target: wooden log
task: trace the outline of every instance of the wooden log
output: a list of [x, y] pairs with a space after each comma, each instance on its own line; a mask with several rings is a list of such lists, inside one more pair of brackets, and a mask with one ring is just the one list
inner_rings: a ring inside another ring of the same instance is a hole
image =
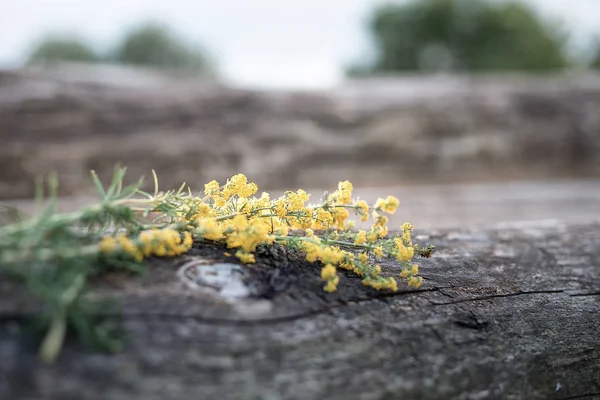
[[180, 80], [142, 71], [99, 66], [57, 66], [51, 69], [35, 68], [0, 72], [0, 199], [33, 198], [35, 176], [56, 170], [61, 180], [61, 197], [95, 194], [88, 172], [93, 168], [103, 180], [111, 178], [116, 162], [127, 166], [132, 181], [157, 169], [163, 187], [178, 187], [184, 181], [196, 187], [214, 179], [220, 182], [243, 170], [264, 190], [308, 188], [327, 188], [349, 178], [357, 187], [498, 180], [600, 177], [600, 119], [596, 117], [600, 104], [600, 80], [598, 75], [544, 75], [411, 76], [351, 81], [330, 90], [304, 92], [292, 91], [241, 90], [203, 81]]
[[[35, 345], [20, 333], [18, 318], [26, 314], [23, 304], [6, 285], [0, 286], [0, 398], [5, 399], [378, 399], [592, 399], [600, 396], [600, 223], [580, 225], [539, 224], [482, 230], [434, 231], [417, 235], [417, 242], [428, 242], [438, 246], [434, 258], [417, 260], [425, 281], [421, 289], [410, 289], [401, 283], [397, 293], [379, 292], [363, 287], [356, 276], [343, 274], [337, 293], [322, 292], [318, 266], [305, 262], [300, 255], [277, 247], [257, 256], [257, 264], [238, 269], [245, 286], [224, 291], [213, 266], [211, 286], [194, 289], [182, 283], [182, 263], [233, 262], [220, 246], [197, 246], [186, 257], [174, 260], [152, 260], [149, 275], [132, 277], [107, 276], [97, 283], [97, 293], [118, 298], [123, 304], [123, 324], [129, 336], [122, 353], [115, 355], [93, 353], [70, 340], [55, 365], [44, 365], [38, 360]], [[398, 274], [398, 267], [392, 262], [383, 262], [384, 274]]]

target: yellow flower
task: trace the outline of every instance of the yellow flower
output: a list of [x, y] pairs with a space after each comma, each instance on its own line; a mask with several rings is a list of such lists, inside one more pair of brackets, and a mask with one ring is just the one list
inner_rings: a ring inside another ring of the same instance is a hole
[[324, 286], [324, 290], [330, 293], [336, 290], [339, 282], [339, 278], [337, 275], [336, 277], [328, 281], [326, 285]]
[[388, 218], [385, 216], [379, 216], [376, 220], [374, 226], [375, 227], [379, 227], [383, 228], [387, 225], [388, 221]]
[[360, 253], [358, 257], [360, 262], [364, 264], [366, 264], [368, 261], [368, 255], [365, 253]]
[[231, 177], [224, 186], [222, 191], [222, 195], [226, 201], [232, 196], [236, 195], [240, 198], [244, 199], [249, 197], [253, 195], [257, 192], [258, 188], [256, 184], [251, 182], [250, 183], [247, 181], [247, 177], [243, 174], [238, 174]]
[[359, 230], [354, 242], [355, 245], [360, 245], [366, 243], [367, 239], [366, 235], [366, 231], [362, 230]]
[[210, 195], [219, 190], [220, 185], [219, 184], [217, 181], [214, 180], [204, 185], [205, 187], [205, 192], [204, 190], [205, 195]]
[[154, 255], [155, 255], [159, 257], [163, 257], [167, 255], [167, 250], [164, 244], [160, 244], [156, 246], [155, 246], [153, 250]]
[[376, 242], [378, 238], [378, 231], [371, 231], [368, 236], [368, 242], [372, 244]]
[[388, 196], [386, 200], [386, 205], [385, 203], [384, 210], [387, 212], [391, 214], [395, 213], [396, 210], [399, 204], [399, 200], [396, 197], [392, 196]]
[[186, 231], [184, 234], [183, 245], [187, 246], [191, 248], [193, 244], [193, 238], [191, 234], [191, 233]]
[[343, 181], [345, 182], [339, 182], [338, 187], [339, 196], [338, 197], [338, 201], [342, 204], [350, 204], [352, 200], [351, 199], [353, 187], [352, 183], [348, 181]]
[[237, 250], [239, 251], [236, 251], [235, 255], [243, 264], [255, 263], [255, 258], [253, 254], [246, 252], [242, 250]]
[[199, 221], [198, 228], [205, 239], [212, 240], [217, 240], [221, 239], [223, 235], [222, 230], [219, 224], [214, 217], [209, 219], [203, 219]]
[[419, 271], [418, 266], [417, 264], [413, 264], [411, 270], [411, 274], [413, 275], [417, 275]]
[[384, 211], [390, 214], [394, 214], [399, 204], [399, 200], [395, 197], [393, 196], [389, 196], [385, 199], [380, 198], [376, 201], [375, 206], [376, 209]]
[[419, 288], [422, 284], [422, 277], [418, 276], [413, 276], [408, 279], [408, 285], [415, 288]]
[[344, 252], [338, 248], [331, 246], [320, 247], [320, 254], [319, 258], [325, 263], [338, 264], [344, 257]]
[[100, 251], [107, 254], [112, 253], [116, 250], [117, 246], [117, 242], [115, 238], [111, 236], [106, 236], [100, 241], [99, 246]]
[[[147, 257], [151, 255], [160, 256], [174, 256], [182, 254], [189, 250], [193, 244], [193, 240], [192, 235], [188, 232], [181, 233], [174, 229], [166, 228], [161, 230], [153, 228], [148, 230], [143, 231], [138, 235], [137, 244], [131, 241], [131, 245], [122, 239], [123, 245], [127, 252], [139, 260], [143, 257]], [[136, 247], [136, 250], [133, 250], [132, 246]]]
[[[348, 181], [339, 182], [337, 190], [320, 205], [305, 205], [310, 197], [304, 190], [288, 191], [278, 199], [272, 201], [268, 193], [263, 192], [259, 198], [255, 197], [258, 187], [243, 174], [235, 174], [221, 186], [214, 180], [204, 185], [205, 198], [177, 194], [171, 196], [167, 192], [164, 199], [175, 207], [164, 213], [171, 223], [177, 222], [189, 229], [194, 228], [193, 233], [169, 228], [144, 230], [135, 238], [124, 236], [102, 238], [99, 244], [99, 251], [105, 253], [115, 252], [138, 261], [149, 256], [174, 256], [188, 251], [194, 245], [194, 237], [224, 242], [242, 263], [256, 263], [254, 252], [260, 244], [272, 244], [277, 238], [293, 247], [303, 249], [307, 262], [322, 262], [321, 278], [327, 282], [323, 289], [331, 293], [336, 290], [339, 282], [338, 269], [344, 269], [361, 276], [363, 284], [378, 290], [398, 290], [395, 278], [381, 276], [381, 265], [370, 265], [369, 260], [393, 255], [404, 264], [401, 274], [412, 287], [419, 287], [422, 282], [417, 265], [408, 264], [415, 254], [411, 241], [412, 225], [408, 223], [403, 224], [401, 236], [394, 238], [392, 249], [390, 240], [379, 246], [378, 240], [387, 236], [388, 213], [393, 214], [399, 205], [398, 199], [392, 196], [378, 199], [373, 208], [364, 201], [352, 200], [353, 184]], [[337, 232], [354, 228], [354, 221], [349, 220], [349, 209], [353, 209], [362, 221], [367, 221], [371, 209], [374, 220], [371, 230], [360, 230], [355, 234]], [[365, 251], [357, 254], [340, 249], [338, 240], [348, 242], [347, 246]], [[317, 230], [328, 230], [329, 242], [313, 234]], [[162, 196], [153, 206], [162, 206]], [[297, 235], [296, 229], [305, 231], [304, 235]]]
[[141, 232], [138, 237], [138, 241], [140, 242], [141, 251], [146, 258], [152, 254], [153, 242], [155, 238], [155, 233], [158, 229], [153, 229], [147, 230]]
[[402, 237], [402, 239], [406, 245], [411, 245], [411, 233], [414, 228], [414, 226], [407, 222], [403, 224], [401, 228], [403, 232]]
[[216, 208], [217, 207], [224, 207], [226, 204], [226, 199], [223, 197], [219, 196], [214, 199]]
[[251, 182], [244, 185], [242, 185], [238, 188], [237, 193], [240, 198], [247, 198], [254, 195], [257, 192], [258, 188], [256, 184]]
[[366, 278], [362, 281], [363, 285], [372, 287], [377, 290], [381, 290], [388, 289], [394, 291], [398, 291], [396, 279], [392, 278], [386, 278], [384, 279], [379, 277], [375, 279]]
[[361, 221], [363, 222], [367, 220], [368, 218], [368, 212], [369, 208], [367, 203], [363, 200], [362, 200], [355, 202], [355, 206], [361, 216]]
[[322, 268], [321, 273], [321, 278], [324, 280], [330, 280], [336, 277], [336, 268], [331, 264], [327, 264]]
[[349, 215], [348, 211], [344, 208], [336, 208], [332, 213], [336, 227], [343, 227], [345, 221], [348, 217]]
[[409, 232], [404, 232], [401, 237], [404, 243], [408, 245], [412, 244], [411, 243], [412, 238], [411, 237], [411, 233]]
[[380, 274], [381, 272], [381, 267], [378, 263], [373, 269], [372, 274], [376, 276]]
[[408, 222], [405, 222], [402, 226], [401, 228], [403, 232], [410, 231], [412, 231], [414, 228], [414, 226]]
[[278, 217], [283, 218], [287, 215], [287, 211], [285, 202], [282, 200], [276, 200], [274, 208], [274, 212]]
[[134, 260], [138, 262], [143, 259], [143, 255], [137, 247], [129, 238], [124, 235], [120, 235], [117, 239], [117, 241], [122, 251], [126, 253], [131, 256]]
[[221, 192], [221, 197], [226, 201], [230, 199], [235, 193], [234, 188], [230, 185], [226, 184], [228, 185], [225, 185]]
[[414, 248], [410, 246], [408, 247], [405, 246], [401, 239], [397, 238], [395, 240], [394, 238], [395, 245], [398, 251], [396, 257], [397, 261], [409, 261], [413, 258], [414, 254]]
[[333, 221], [333, 218], [330, 212], [325, 210], [321, 208], [319, 208], [316, 212], [316, 218], [314, 222], [313, 223], [313, 228], [318, 229], [324, 229], [329, 228]]
[[180, 207], [182, 211], [178, 213], [183, 221], [184, 220], [192, 221], [196, 220], [210, 216], [215, 216], [215, 211], [208, 204], [198, 201], [188, 200], [185, 204]]
[[270, 197], [269, 193], [263, 191], [260, 198], [256, 200], [256, 208], [265, 208], [270, 206]]
[[240, 231], [244, 230], [248, 226], [248, 222], [246, 217], [243, 215], [237, 215], [235, 216], [234, 216], [231, 222], [231, 223], [235, 230]]
[[383, 250], [381, 246], [376, 246], [374, 250], [374, 254], [375, 256], [380, 258], [383, 257]]
[[281, 224], [276, 228], [274, 233], [280, 236], [288, 236], [289, 232], [289, 230], [288, 226], [284, 224]]
[[292, 212], [301, 210], [304, 208], [304, 204], [310, 197], [304, 190], [300, 189], [296, 193], [288, 191], [284, 194], [287, 198], [288, 210]]
[[413, 264], [408, 268], [404, 268], [402, 271], [400, 275], [403, 278], [407, 278], [409, 286], [412, 286], [417, 288], [421, 285], [422, 281], [422, 278], [417, 276], [419, 269], [417, 264]]
[[314, 243], [306, 242], [303, 243], [303, 248], [306, 255], [306, 260], [310, 262], [314, 262], [318, 259], [319, 253], [317, 249], [318, 245]]

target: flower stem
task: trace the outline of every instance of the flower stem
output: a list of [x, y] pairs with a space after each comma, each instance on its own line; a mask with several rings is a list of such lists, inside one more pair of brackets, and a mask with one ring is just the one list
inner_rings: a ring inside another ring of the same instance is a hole
[[67, 310], [71, 304], [75, 301], [85, 284], [85, 275], [78, 275], [71, 286], [60, 295], [60, 309], [53, 315], [50, 327], [47, 332], [40, 348], [40, 357], [44, 362], [51, 363], [56, 359], [62, 348], [67, 328]]
[[51, 323], [42, 343], [40, 349], [40, 358], [47, 363], [52, 363], [56, 359], [62, 348], [66, 331], [66, 327], [67, 323], [65, 310], [62, 310], [53, 315]]

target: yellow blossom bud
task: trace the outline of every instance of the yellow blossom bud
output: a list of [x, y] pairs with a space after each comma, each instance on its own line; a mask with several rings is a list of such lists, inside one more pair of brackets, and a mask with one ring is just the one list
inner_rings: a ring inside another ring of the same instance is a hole
[[388, 196], [385, 202], [384, 209], [387, 213], [394, 214], [399, 204], [399, 201], [396, 197], [392, 196]]
[[355, 202], [355, 206], [361, 216], [361, 221], [363, 222], [367, 220], [368, 218], [368, 212], [369, 208], [367, 203], [363, 200], [362, 200]]
[[117, 246], [117, 242], [115, 238], [111, 236], [107, 236], [103, 238], [102, 239], [99, 244], [100, 251], [103, 253], [111, 253], [115, 251]]
[[321, 278], [324, 280], [330, 280], [336, 277], [336, 269], [333, 265], [329, 264], [326, 265], [326, 266], [322, 268], [321, 273]]
[[365, 253], [360, 253], [358, 257], [360, 262], [364, 264], [366, 264], [368, 261], [368, 255]]
[[366, 231], [362, 230], [360, 230], [355, 239], [354, 244], [359, 245], [366, 243], [367, 239], [366, 235]]
[[374, 250], [374, 255], [377, 257], [383, 257], [383, 250], [381, 246], [376, 246]]
[[324, 290], [330, 293], [336, 290], [339, 282], [339, 278], [337, 275], [336, 277], [328, 281], [326, 285], [324, 286]]
[[205, 187], [205, 191], [203, 192], [207, 195], [209, 195], [213, 193], [214, 192], [218, 191], [218, 190], [220, 186], [218, 182], [214, 180], [204, 185]]
[[412, 264], [411, 272], [409, 272], [413, 275], [417, 275], [419, 273], [419, 269], [417, 264]]
[[422, 284], [422, 277], [418, 276], [413, 276], [408, 279], [408, 285], [415, 288], [419, 288]]
[[236, 251], [235, 255], [243, 264], [255, 263], [255, 259], [254, 255], [244, 251], [240, 250]]
[[381, 272], [381, 267], [378, 263], [373, 269], [373, 275], [379, 275]]

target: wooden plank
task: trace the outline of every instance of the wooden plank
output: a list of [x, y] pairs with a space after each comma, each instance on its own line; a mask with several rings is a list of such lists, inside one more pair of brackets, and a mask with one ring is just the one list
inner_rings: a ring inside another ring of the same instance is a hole
[[[129, 335], [123, 354], [113, 355], [93, 353], [69, 341], [56, 365], [46, 366], [37, 361], [34, 343], [20, 335], [20, 317], [27, 315], [27, 307], [6, 284], [0, 285], [0, 398], [98, 399], [165, 398], [230, 399], [452, 399], [553, 399], [594, 398], [600, 395], [600, 224], [569, 225], [549, 224], [482, 230], [416, 232], [418, 239], [438, 246], [434, 258], [418, 260], [425, 282], [420, 289], [410, 289], [401, 283], [398, 293], [379, 292], [363, 287], [355, 276], [343, 275], [337, 293], [322, 292], [318, 266], [303, 261], [301, 256], [278, 247], [257, 257], [257, 265], [242, 268], [249, 297], [234, 299], [209, 288], [194, 291], [184, 284], [177, 272], [185, 262], [231, 262], [221, 247], [200, 245], [184, 258], [173, 260], [152, 260], [150, 275], [133, 277], [109, 276], [97, 282], [97, 294], [119, 298], [123, 305], [123, 323]], [[396, 264], [384, 263], [385, 273], [398, 274]]]

